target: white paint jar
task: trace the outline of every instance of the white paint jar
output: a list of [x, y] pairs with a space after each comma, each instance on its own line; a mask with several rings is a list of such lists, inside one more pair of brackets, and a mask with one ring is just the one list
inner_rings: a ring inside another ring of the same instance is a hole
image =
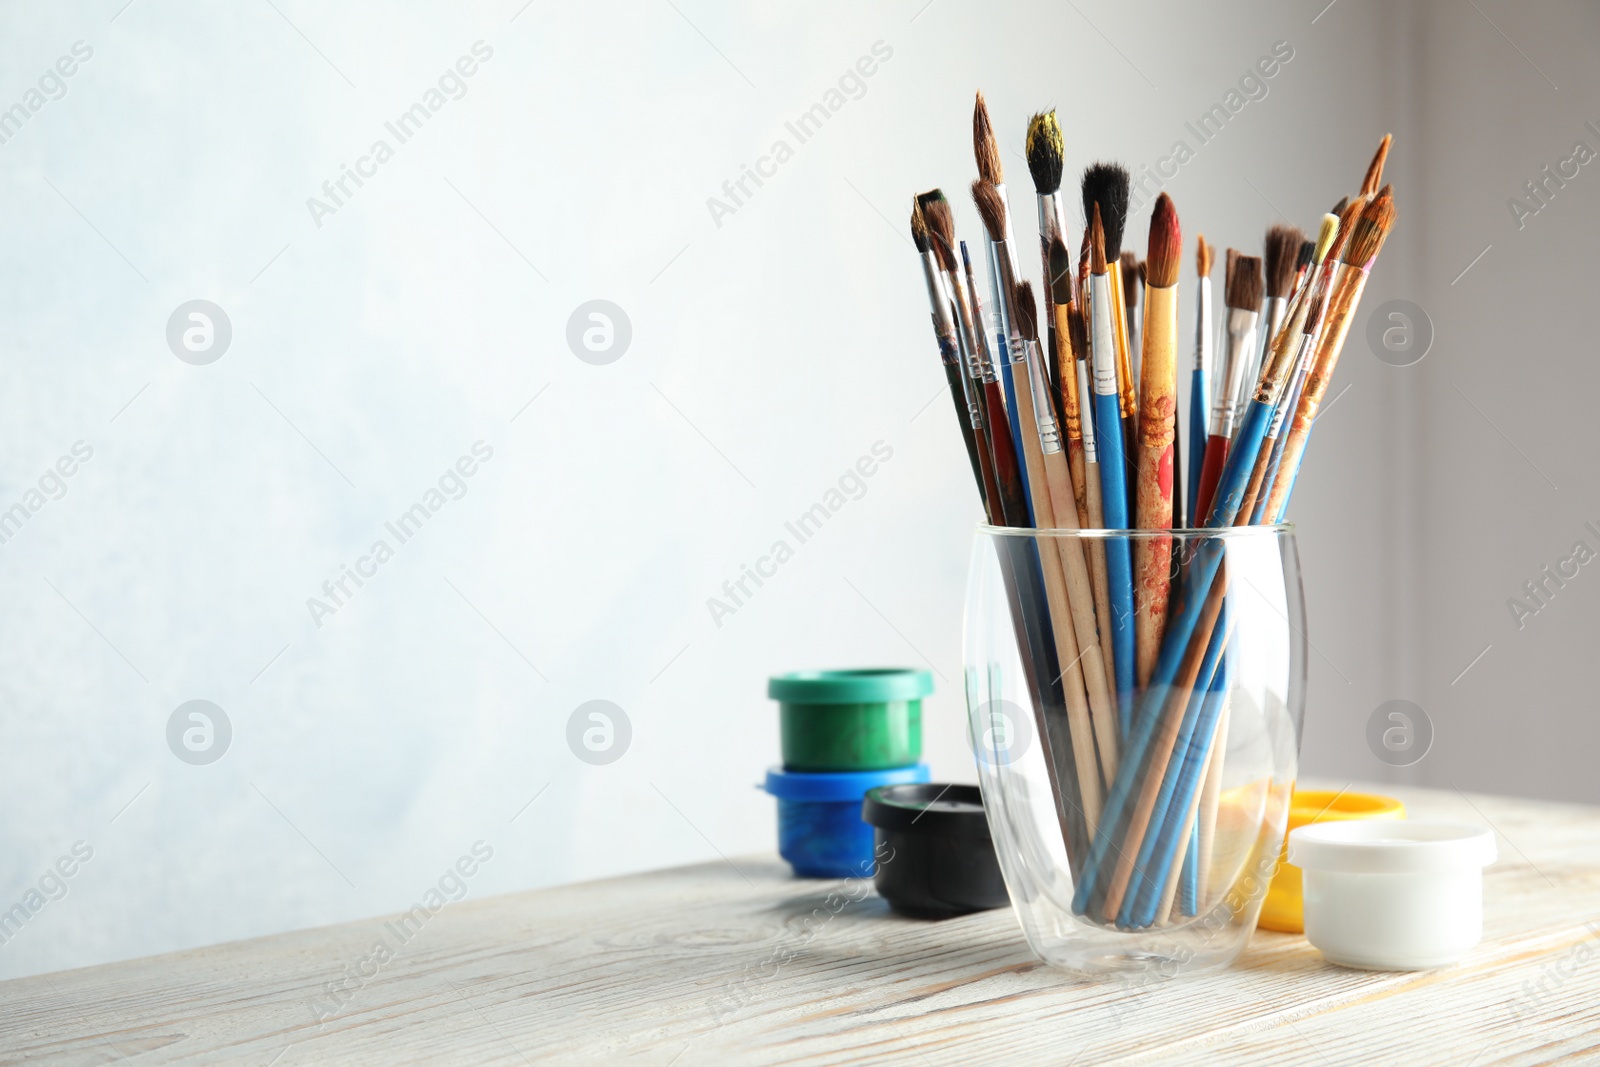
[[1495, 838], [1489, 829], [1466, 824], [1423, 820], [1358, 820], [1309, 824], [1292, 830], [1288, 838], [1288, 860], [1303, 870], [1305, 936], [1331, 962], [1355, 968], [1378, 970], [1420, 970], [1454, 964], [1479, 942], [1482, 935], [1482, 869], [1496, 860]]

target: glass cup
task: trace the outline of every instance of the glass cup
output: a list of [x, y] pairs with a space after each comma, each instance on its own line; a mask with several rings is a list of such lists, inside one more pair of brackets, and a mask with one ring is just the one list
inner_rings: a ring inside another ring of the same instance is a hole
[[1306, 649], [1301, 578], [1292, 527], [1268, 525], [1201, 531], [1063, 531], [980, 527], [974, 543], [965, 610], [964, 661], [971, 738], [995, 846], [1012, 904], [1033, 952], [1046, 963], [1078, 973], [1200, 973], [1227, 966], [1248, 943], [1283, 846], [1303, 716]]

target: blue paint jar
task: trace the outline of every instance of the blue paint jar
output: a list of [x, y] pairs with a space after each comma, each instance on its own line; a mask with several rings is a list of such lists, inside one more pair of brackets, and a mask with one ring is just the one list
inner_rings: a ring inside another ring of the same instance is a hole
[[823, 878], [872, 877], [875, 872], [873, 827], [862, 820], [862, 803], [867, 791], [882, 785], [929, 782], [930, 775], [928, 765], [920, 763], [905, 767], [858, 772], [791, 772], [775, 766], [767, 773], [765, 789], [778, 800], [779, 852], [799, 877]]

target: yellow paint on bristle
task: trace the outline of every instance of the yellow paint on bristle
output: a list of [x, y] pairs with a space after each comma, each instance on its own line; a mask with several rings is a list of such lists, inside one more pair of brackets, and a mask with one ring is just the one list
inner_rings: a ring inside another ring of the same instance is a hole
[[1315, 247], [1313, 263], [1320, 264], [1324, 261], [1338, 233], [1340, 223], [1339, 216], [1330, 213], [1324, 215]]
[[1064, 138], [1054, 111], [1037, 115], [1026, 133], [1025, 152], [1031, 158], [1034, 154], [1038, 138], [1043, 137], [1047, 139], [1054, 154], [1060, 157], [1064, 151]]

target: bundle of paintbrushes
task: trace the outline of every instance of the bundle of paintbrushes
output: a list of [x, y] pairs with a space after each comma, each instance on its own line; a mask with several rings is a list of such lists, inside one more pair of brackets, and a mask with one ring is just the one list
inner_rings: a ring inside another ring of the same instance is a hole
[[1396, 216], [1390, 187], [1378, 187], [1390, 140], [1385, 136], [1358, 192], [1323, 217], [1315, 241], [1286, 224], [1269, 229], [1261, 258], [1228, 250], [1221, 311], [1212, 307], [1213, 247], [1198, 237], [1195, 335], [1188, 410], [1179, 412], [1179, 299], [1184, 251], [1178, 211], [1165, 192], [1152, 205], [1144, 260], [1123, 247], [1130, 203], [1130, 174], [1118, 165], [1095, 163], [1082, 173], [1080, 252], [1073, 256], [1063, 190], [1063, 136], [1053, 112], [1032, 117], [1024, 145], [1036, 195], [1042, 283], [1036, 294], [1024, 271], [998, 143], [980, 93], [973, 118], [977, 172], [970, 192], [984, 231], [974, 256], [956, 236], [952, 206], [938, 189], [915, 197], [912, 219], [940, 353], [985, 514], [990, 526], [1075, 532], [1073, 536], [1019, 539], [1003, 562], [1007, 596], [1047, 761], [1074, 887], [1073, 912], [1096, 923], [1138, 930], [1205, 906], [1196, 873], [1214, 828], [1220, 756], [1226, 748], [1230, 613], [1223, 605], [1228, 566], [1221, 535], [1077, 535], [1077, 531], [1211, 530], [1281, 521], [1365, 282]]

